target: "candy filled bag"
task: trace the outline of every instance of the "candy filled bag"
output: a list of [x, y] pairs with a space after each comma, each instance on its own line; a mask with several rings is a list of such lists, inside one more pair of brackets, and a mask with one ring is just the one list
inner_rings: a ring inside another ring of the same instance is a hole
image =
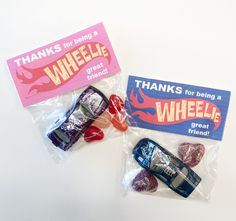
[[124, 135], [124, 157], [125, 155], [124, 172], [122, 182], [125, 192], [131, 191], [165, 197], [183, 199], [209, 200], [216, 179], [217, 169], [217, 159], [219, 148], [220, 140], [222, 140], [230, 96], [230, 92], [221, 90], [164, 81], [133, 76], [129, 76], [126, 106], [129, 129]]
[[[219, 142], [206, 139], [202, 139], [191, 137], [173, 134], [130, 127], [129, 131], [123, 135], [125, 145], [124, 156], [125, 159], [124, 174], [122, 181], [123, 186], [125, 191], [131, 191], [165, 197], [172, 198], [185, 199], [183, 198], [202, 200], [209, 200], [216, 179], [217, 171], [217, 160], [219, 149]], [[139, 148], [144, 152], [148, 155], [144, 155], [142, 159], [135, 149], [140, 141]], [[144, 139], [153, 141], [157, 144], [152, 151], [153, 143], [149, 148], [147, 141], [143, 140]], [[162, 153], [158, 145], [159, 145], [169, 152], [168, 154]], [[175, 157], [179, 159], [182, 163], [176, 162], [176, 161]], [[172, 154], [174, 158], [169, 157]]]
[[33, 120], [40, 128], [45, 143], [55, 159], [59, 159], [63, 158], [67, 155], [76, 150], [91, 143], [101, 142], [105, 139], [118, 136], [128, 129], [128, 127], [125, 120], [126, 116], [123, 99], [124, 95], [121, 83], [121, 74], [117, 74], [113, 76], [102, 80], [94, 84], [86, 86], [78, 89], [66, 94], [52, 98], [32, 106], [28, 108], [33, 118]]
[[114, 52], [103, 24], [99, 23], [86, 29], [44, 46], [12, 58], [7, 61], [9, 68], [23, 106], [31, 113], [33, 120], [39, 127], [46, 144], [55, 159], [60, 159], [82, 146], [92, 142], [98, 142], [108, 137], [117, 136], [128, 129], [127, 125], [125, 121], [126, 113], [124, 109], [122, 81], [120, 73], [120, 68]]

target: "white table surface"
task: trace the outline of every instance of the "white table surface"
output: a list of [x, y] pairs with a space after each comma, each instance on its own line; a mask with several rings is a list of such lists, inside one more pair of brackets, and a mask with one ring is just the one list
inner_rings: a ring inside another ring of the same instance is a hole
[[[236, 102], [235, 98], [236, 86], [236, 27], [236, 2], [232, 0], [201, 0], [195, 1], [189, 0], [117, 1], [106, 0], [88, 1], [57, 1], [1, 0], [0, 5], [0, 132], [1, 139], [0, 150], [0, 221], [77, 221], [98, 220], [103, 221], [136, 220], [212, 220], [217, 221], [226, 220], [236, 220], [236, 190], [235, 186], [236, 180], [236, 135]], [[120, 182], [122, 159], [122, 137], [114, 139], [82, 149], [61, 164], [56, 164], [51, 158], [41, 138], [37, 125], [33, 124], [29, 112], [24, 109], [21, 104], [6, 65], [6, 59], [71, 34], [96, 23], [103, 21], [106, 28], [122, 69], [123, 83], [126, 84], [128, 74], [136, 74], [142, 76], [150, 76], [154, 78], [230, 90], [232, 94], [228, 117], [226, 124], [224, 139], [221, 144], [219, 157], [218, 178], [209, 203], [184, 200], [174, 200], [132, 193], [123, 198], [120, 189]]]

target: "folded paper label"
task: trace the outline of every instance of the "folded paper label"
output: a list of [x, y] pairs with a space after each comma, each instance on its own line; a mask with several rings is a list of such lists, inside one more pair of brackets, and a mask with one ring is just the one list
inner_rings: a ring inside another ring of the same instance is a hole
[[170, 82], [144, 78], [133, 76], [129, 76], [127, 92], [128, 101], [127, 101], [126, 106], [129, 113], [133, 120], [130, 122], [131, 126], [135, 126], [143, 128], [169, 132], [191, 136], [203, 137], [218, 140], [222, 140], [223, 133], [230, 97], [230, 92], [216, 89], [195, 86]]
[[7, 62], [21, 100], [25, 107], [62, 94], [83, 86], [93, 83], [99, 80], [110, 76], [119, 72], [120, 68], [105, 29], [102, 23], [96, 25], [55, 42], [26, 53], [20, 55], [10, 59]]

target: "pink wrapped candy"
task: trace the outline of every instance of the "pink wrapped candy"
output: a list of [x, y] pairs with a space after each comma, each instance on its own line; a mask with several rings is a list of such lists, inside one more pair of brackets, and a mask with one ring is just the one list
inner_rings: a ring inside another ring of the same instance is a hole
[[111, 124], [111, 116], [109, 112], [106, 111], [100, 115], [93, 123], [93, 125], [99, 128], [106, 128], [110, 126]]

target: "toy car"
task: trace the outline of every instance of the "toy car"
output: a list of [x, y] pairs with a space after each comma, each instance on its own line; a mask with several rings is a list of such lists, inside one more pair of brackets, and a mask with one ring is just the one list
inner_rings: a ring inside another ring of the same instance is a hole
[[75, 103], [67, 112], [62, 118], [57, 120], [53, 126], [49, 130], [47, 135], [54, 145], [60, 148], [65, 151], [69, 149], [82, 135], [85, 130], [90, 126], [97, 117], [105, 111], [109, 104], [108, 100], [104, 94], [96, 88], [92, 86], [90, 86], [84, 90]]
[[133, 154], [135, 159], [139, 164], [141, 166], [158, 178], [171, 188], [174, 191], [180, 195], [186, 198], [190, 195], [199, 183], [200, 183], [201, 179], [191, 168], [176, 157], [171, 153], [162, 147], [157, 143], [147, 138], [144, 138], [139, 141], [133, 150]]

